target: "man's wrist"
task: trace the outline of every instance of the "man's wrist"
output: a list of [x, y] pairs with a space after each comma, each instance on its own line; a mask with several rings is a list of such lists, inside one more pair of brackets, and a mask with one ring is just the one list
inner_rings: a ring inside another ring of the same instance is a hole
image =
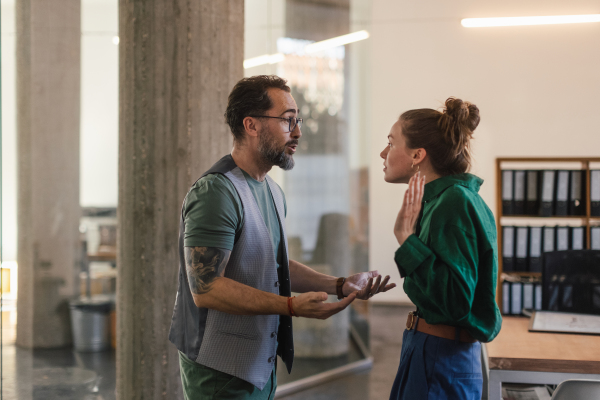
[[336, 292], [338, 299], [338, 300], [344, 298], [343, 287], [345, 283], [346, 279], [346, 277], [339, 277], [336, 281]]

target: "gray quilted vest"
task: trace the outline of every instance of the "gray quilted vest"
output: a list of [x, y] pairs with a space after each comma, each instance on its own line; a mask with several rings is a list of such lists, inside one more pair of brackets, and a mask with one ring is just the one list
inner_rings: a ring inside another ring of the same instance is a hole
[[[169, 337], [170, 341], [191, 360], [219, 371], [235, 376], [251, 383], [262, 390], [269, 379], [278, 353], [290, 373], [294, 355], [291, 316], [279, 316], [279, 329], [277, 315], [242, 316], [229, 314], [210, 309], [196, 307], [189, 287], [184, 258], [184, 221], [182, 208], [179, 238], [179, 253], [180, 257], [179, 282]], [[270, 177], [266, 177], [276, 207], [284, 249], [283, 263], [278, 270], [270, 235], [254, 197], [241, 170], [236, 165], [231, 155], [227, 155], [201, 176], [218, 173], [228, 178], [233, 184], [242, 202], [244, 215], [244, 223], [239, 237], [236, 241], [225, 271], [225, 277], [263, 291], [290, 297], [289, 266], [283, 197], [280, 190]]]

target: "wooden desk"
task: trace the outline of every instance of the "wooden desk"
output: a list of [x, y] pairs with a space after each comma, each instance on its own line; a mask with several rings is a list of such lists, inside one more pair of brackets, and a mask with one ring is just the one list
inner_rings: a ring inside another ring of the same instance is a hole
[[514, 383], [547, 384], [557, 384], [567, 379], [595, 379], [600, 380], [600, 336], [528, 332], [530, 318], [518, 317], [504, 317], [501, 331], [496, 339], [490, 343], [485, 344], [484, 349], [488, 363], [489, 373], [489, 400], [501, 400], [501, 382]]

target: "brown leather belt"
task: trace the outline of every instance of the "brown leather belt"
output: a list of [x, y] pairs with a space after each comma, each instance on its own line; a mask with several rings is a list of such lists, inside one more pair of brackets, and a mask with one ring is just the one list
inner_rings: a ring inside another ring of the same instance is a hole
[[[449, 325], [438, 324], [436, 325], [429, 324], [423, 319], [417, 317], [416, 312], [413, 311], [409, 313], [406, 326], [407, 330], [413, 330], [416, 324], [416, 331], [425, 333], [434, 336], [451, 340], [456, 340], [456, 332], [457, 328]], [[469, 343], [473, 343], [477, 341], [464, 329], [460, 329], [459, 338], [460, 342]]]

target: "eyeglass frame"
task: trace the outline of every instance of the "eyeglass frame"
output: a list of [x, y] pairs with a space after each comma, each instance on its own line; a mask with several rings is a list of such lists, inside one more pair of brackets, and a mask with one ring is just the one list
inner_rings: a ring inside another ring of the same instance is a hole
[[[288, 125], [289, 131], [287, 132], [293, 132], [293, 131], [296, 127], [301, 128], [303, 122], [303, 118], [291, 117], [286, 118], [282, 117], [267, 116], [263, 115], [261, 116], [255, 115], [249, 115], [249, 117], [256, 118], [268, 118], [279, 119], [283, 120], [288, 121], [289, 127]], [[292, 126], [292, 120], [294, 120], [295, 118], [296, 124], [295, 122], [293, 129]]]

